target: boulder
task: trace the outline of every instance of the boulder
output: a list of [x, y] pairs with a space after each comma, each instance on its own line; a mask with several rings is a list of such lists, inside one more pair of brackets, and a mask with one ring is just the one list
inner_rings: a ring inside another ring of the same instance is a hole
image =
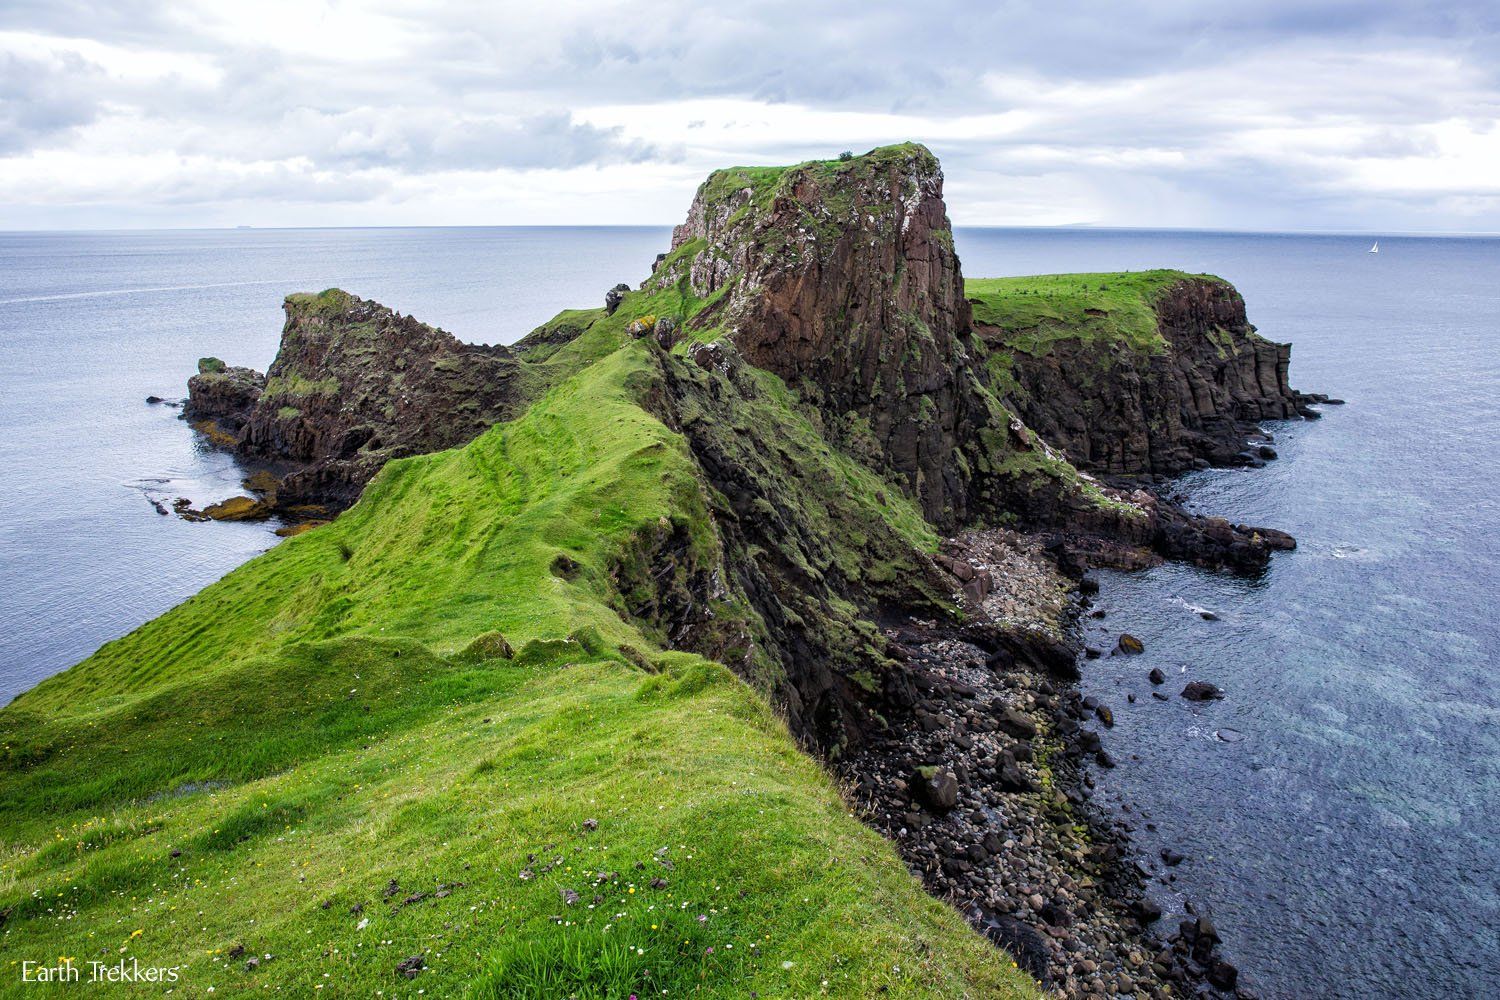
[[1140, 639], [1128, 633], [1122, 633], [1119, 637], [1114, 652], [1118, 655], [1139, 655], [1144, 653], [1144, 645]]
[[943, 814], [949, 812], [958, 804], [958, 782], [953, 773], [935, 766], [924, 766], [916, 769], [911, 780], [911, 784], [921, 801], [936, 813]]
[[1000, 730], [1017, 739], [1030, 740], [1037, 735], [1037, 727], [1033, 720], [1014, 708], [1006, 708], [996, 720], [996, 724]]
[[1186, 685], [1181, 693], [1182, 697], [1191, 701], [1204, 701], [1224, 698], [1225, 694], [1222, 690], [1212, 683], [1204, 681], [1191, 681]]
[[607, 292], [605, 298], [605, 308], [607, 314], [612, 315], [623, 301], [625, 296], [631, 291], [631, 286], [620, 282]]

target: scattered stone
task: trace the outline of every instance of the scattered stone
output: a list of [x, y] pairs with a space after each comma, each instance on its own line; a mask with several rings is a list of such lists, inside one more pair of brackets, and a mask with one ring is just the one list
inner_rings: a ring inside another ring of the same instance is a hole
[[1139, 655], [1145, 652], [1144, 645], [1140, 639], [1128, 633], [1122, 633], [1119, 637], [1114, 653], [1121, 655]]
[[913, 776], [912, 783], [923, 802], [936, 812], [945, 813], [953, 809], [957, 805], [958, 791], [958, 784], [955, 776], [949, 771], [940, 769], [934, 766], [925, 766], [917, 769]]
[[1150, 924], [1161, 918], [1162, 912], [1161, 907], [1149, 898], [1144, 896], [1135, 902], [1132, 910], [1137, 920], [1143, 924]]
[[1149, 681], [1154, 685], [1159, 685], [1164, 683], [1166, 678], [1164, 672], [1158, 667], [1153, 667], [1148, 675]]
[[1037, 733], [1037, 726], [1029, 717], [1013, 708], [1007, 708], [996, 721], [997, 726], [1004, 732], [1019, 739], [1033, 739]]
[[1218, 989], [1226, 991], [1234, 990], [1238, 983], [1238, 971], [1236, 967], [1221, 959], [1214, 959], [1210, 965], [1207, 972], [1208, 981]]
[[1099, 721], [1107, 727], [1113, 727], [1114, 723], [1114, 717], [1111, 709], [1108, 706], [1100, 705], [1095, 708], [1095, 714]]
[[1048, 924], [1055, 927], [1071, 927], [1074, 923], [1074, 915], [1068, 910], [1052, 902], [1047, 902], [1037, 914]]
[[409, 980], [414, 979], [425, 966], [425, 958], [419, 954], [408, 957], [397, 964], [395, 968], [396, 974]]
[[1204, 701], [1225, 698], [1225, 693], [1214, 684], [1204, 681], [1190, 681], [1180, 694], [1183, 698], [1193, 701]]
[[1163, 862], [1169, 867], [1175, 867], [1187, 860], [1187, 856], [1170, 848], [1163, 848], [1160, 853]]

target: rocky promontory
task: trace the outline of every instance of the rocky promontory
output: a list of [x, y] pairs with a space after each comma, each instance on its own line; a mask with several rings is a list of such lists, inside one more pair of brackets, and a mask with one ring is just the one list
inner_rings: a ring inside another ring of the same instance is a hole
[[[471, 444], [476, 465], [438, 491], [476, 490], [506, 531], [541, 523], [501, 554], [457, 512], [450, 541], [441, 518], [426, 521], [429, 536], [466, 559], [440, 571], [461, 576], [443, 613], [482, 625], [471, 605], [554, 629], [545, 648], [659, 670], [662, 656], [694, 654], [724, 665], [774, 703], [796, 737], [850, 781], [871, 822], [894, 839], [912, 870], [1042, 979], [1073, 995], [1234, 988], [1209, 946], [1183, 956], [1161, 940], [1107, 821], [1089, 811], [1087, 767], [1109, 765], [1082, 719], [1109, 720], [1074, 691], [1080, 651], [1071, 590], [1091, 566], [1141, 567], [1166, 558], [1252, 574], [1296, 542], [1277, 530], [1193, 515], [1161, 491], [1168, 475], [1209, 464], [1259, 464], [1275, 453], [1259, 422], [1315, 414], [1287, 381], [1289, 348], [1258, 336], [1235, 289], [1222, 279], [1171, 272], [964, 280], [947, 215], [940, 165], [925, 147], [908, 143], [845, 159], [717, 171], [699, 188], [686, 219], [640, 285], [612, 287], [597, 308], [567, 311], [512, 347], [479, 347], [341, 290], [288, 297], [281, 347], [265, 377], [206, 358], [191, 382], [187, 418], [248, 460], [275, 472], [274, 503], [347, 508], [388, 460]], [[550, 596], [588, 593], [592, 618], [516, 612]], [[632, 497], [670, 485], [670, 508], [631, 521]], [[373, 613], [340, 590], [327, 620], [364, 622]], [[550, 410], [579, 393], [592, 402], [561, 427]], [[503, 574], [534, 557], [542, 568], [521, 588]], [[339, 551], [340, 574], [368, 572], [353, 545]], [[375, 517], [365, 502], [331, 527]], [[557, 483], [575, 467], [591, 470], [586, 481]]]
[[275, 493], [279, 506], [320, 505], [337, 511], [353, 502], [366, 482], [390, 459], [439, 450], [460, 444], [515, 413], [517, 364], [509, 348], [466, 344], [444, 331], [336, 288], [317, 294], [290, 294], [283, 303], [286, 318], [278, 354], [265, 375], [210, 358], [201, 361], [199, 374], [190, 379], [184, 418], [252, 463], [264, 463], [281, 473]]
[[1260, 422], [1309, 415], [1308, 404], [1322, 399], [1297, 392], [1287, 383], [1291, 346], [1263, 339], [1247, 321], [1244, 299], [1226, 280], [1169, 270], [1128, 273], [1056, 275], [971, 281], [967, 288], [993, 389], [1034, 430], [1065, 453], [1073, 464], [1101, 475], [1169, 475], [1209, 465], [1252, 464], [1267, 457], [1254, 441], [1261, 436]]

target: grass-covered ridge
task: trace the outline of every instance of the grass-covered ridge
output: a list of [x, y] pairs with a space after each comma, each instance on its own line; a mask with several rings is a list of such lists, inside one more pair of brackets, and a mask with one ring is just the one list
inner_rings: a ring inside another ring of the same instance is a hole
[[[664, 291], [631, 294], [616, 315], [583, 314], [539, 364], [555, 382], [522, 416], [455, 450], [391, 462], [336, 522], [300, 534], [0, 711], [0, 914], [6, 962], [137, 958], [142, 965], [182, 965], [180, 992], [321, 995], [624, 996], [1007, 996], [1032, 995], [1026, 978], [906, 873], [890, 845], [858, 823], [818, 765], [800, 752], [761, 696], [717, 664], [672, 651], [633, 610], [652, 599], [635, 564], [669, 537], [680, 550], [676, 572], [713, 568], [722, 555], [707, 491], [683, 437], [640, 405], [659, 390], [661, 358], [622, 331], [634, 317], [702, 307]], [[903, 499], [887, 497], [888, 517], [916, 544], [929, 540]], [[874, 491], [867, 473], [837, 456], [826, 458], [848, 491]], [[787, 408], [787, 447], [818, 459]], [[725, 593], [714, 610], [720, 622], [753, 614]], [[419, 954], [425, 969], [408, 981], [395, 966]], [[783, 403], [768, 384], [757, 406]]]
[[984, 331], [990, 344], [1030, 354], [1045, 354], [1056, 341], [1080, 341], [1108, 346], [1121, 345], [1142, 353], [1155, 354], [1167, 349], [1153, 306], [1162, 293], [1185, 280], [1223, 280], [1204, 275], [1191, 275], [1177, 270], [1152, 270], [1139, 272], [1059, 274], [965, 280], [965, 293], [971, 304], [976, 325], [993, 329]]

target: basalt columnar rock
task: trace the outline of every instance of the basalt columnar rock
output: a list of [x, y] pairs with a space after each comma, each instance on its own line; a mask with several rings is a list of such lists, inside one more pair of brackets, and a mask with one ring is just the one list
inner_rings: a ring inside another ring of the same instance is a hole
[[[692, 340], [724, 339], [751, 364], [784, 378], [837, 447], [886, 475], [917, 500], [928, 520], [946, 531], [968, 523], [1013, 520], [1054, 534], [1076, 559], [1130, 566], [1161, 556], [1252, 570], [1291, 541], [1280, 533], [1200, 521], [1164, 499], [1116, 491], [1074, 468], [1071, 452], [1120, 454], [1120, 462], [1085, 463], [1103, 473], [1182, 470], [1201, 454], [1221, 463], [1243, 448], [1256, 420], [1292, 416], [1304, 399], [1285, 387], [1287, 349], [1254, 336], [1234, 289], [1218, 280], [1153, 282], [1172, 285], [1163, 296], [1153, 284], [1082, 303], [1077, 314], [1049, 323], [1048, 345], [1072, 335], [1079, 343], [1066, 367], [1035, 362], [1048, 352], [1016, 350], [1004, 339], [1039, 335], [1015, 329], [1006, 306], [1039, 302], [1032, 287], [967, 289], [954, 249], [937, 160], [923, 147], [908, 143], [856, 158], [780, 168], [738, 168], [716, 172], [700, 187], [685, 222], [674, 230], [672, 253], [657, 265], [641, 291], [695, 303], [683, 334]], [[1130, 353], [1136, 326], [1145, 326], [1160, 374], [1145, 393]], [[1160, 426], [1162, 459], [1152, 463], [1150, 428]]]

